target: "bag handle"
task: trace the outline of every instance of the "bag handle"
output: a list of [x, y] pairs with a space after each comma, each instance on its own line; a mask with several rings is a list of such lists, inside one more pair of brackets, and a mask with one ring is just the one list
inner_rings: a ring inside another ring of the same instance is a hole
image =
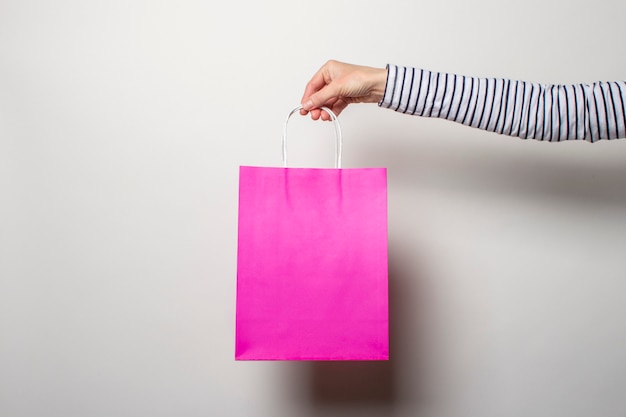
[[[321, 109], [327, 112], [330, 116], [333, 122], [335, 133], [336, 144], [335, 153], [335, 168], [341, 168], [342, 150], [342, 135], [340, 127], [337, 116], [327, 107], [321, 107]], [[289, 120], [294, 113], [300, 110], [302, 106], [298, 104], [289, 114], [285, 122], [284, 127], [282, 141], [283, 167], [287, 168], [287, 143], [286, 139], [287, 135], [287, 125]]]

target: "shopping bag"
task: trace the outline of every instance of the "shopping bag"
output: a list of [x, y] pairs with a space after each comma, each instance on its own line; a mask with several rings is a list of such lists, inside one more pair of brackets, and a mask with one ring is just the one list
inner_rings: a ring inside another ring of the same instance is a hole
[[297, 107], [287, 117], [283, 139], [283, 167], [240, 166], [236, 312], [236, 360], [385, 360], [389, 359], [388, 326], [387, 186], [386, 168], [341, 168], [341, 131], [336, 116], [327, 108], [334, 122], [337, 148], [335, 168], [287, 168], [287, 123]]

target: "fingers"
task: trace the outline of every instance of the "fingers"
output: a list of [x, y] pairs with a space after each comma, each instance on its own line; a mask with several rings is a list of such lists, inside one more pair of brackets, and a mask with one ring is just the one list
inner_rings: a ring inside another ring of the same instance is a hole
[[[332, 84], [326, 86], [317, 92], [309, 96], [302, 104], [303, 108], [300, 110], [300, 114], [305, 115], [310, 112], [314, 120], [318, 120], [322, 114], [323, 115], [322, 120], [330, 120], [328, 113], [320, 109], [322, 107], [327, 107], [337, 114], [335, 107], [337, 103], [341, 101], [335, 91], [336, 89]], [[345, 106], [338, 107], [339, 111], [343, 110]]]
[[322, 66], [313, 76], [307, 84], [301, 100], [302, 109], [300, 111], [301, 116], [310, 113], [312, 119], [317, 120], [321, 119], [326, 121], [331, 120], [330, 115], [320, 107], [329, 107], [331, 111], [337, 115], [342, 112], [351, 101], [341, 94], [345, 94], [344, 82], [341, 77], [342, 71], [346, 72], [346, 65], [332, 60]]
[[303, 103], [308, 100], [310, 96], [322, 89], [329, 82], [324, 75], [324, 66], [318, 70], [307, 84], [301, 101]]
[[[308, 112], [313, 120], [318, 120], [329, 121], [332, 119], [328, 112], [319, 108], [313, 109]], [[339, 99], [340, 100], [334, 100], [334, 103], [324, 106], [328, 108], [337, 116], [347, 107], [349, 103], [343, 100]]]
[[319, 108], [319, 107], [332, 105], [339, 97], [338, 89], [339, 89], [336, 83], [332, 81], [326, 85], [316, 92], [310, 95], [302, 104], [305, 110], [310, 110], [314, 108]]
[[301, 103], [304, 108], [299, 112], [303, 115], [306, 115], [308, 111], [313, 107], [309, 105], [307, 107], [304, 103], [308, 103], [310, 99], [310, 96], [314, 94], [326, 86], [329, 81], [325, 75], [325, 67], [329, 64], [325, 64], [316, 72], [307, 84], [303, 95], [301, 99]]

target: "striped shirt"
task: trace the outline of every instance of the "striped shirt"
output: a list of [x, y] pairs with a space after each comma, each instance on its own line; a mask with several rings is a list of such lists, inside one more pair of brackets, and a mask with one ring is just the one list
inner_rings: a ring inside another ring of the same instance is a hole
[[442, 118], [473, 127], [505, 135], [549, 141], [585, 140], [593, 143], [601, 139], [626, 138], [626, 81], [598, 82], [590, 84], [558, 85], [542, 84], [504, 79], [471, 77], [393, 65], [388, 65], [388, 76], [384, 96], [379, 105], [396, 111], [413, 115]]

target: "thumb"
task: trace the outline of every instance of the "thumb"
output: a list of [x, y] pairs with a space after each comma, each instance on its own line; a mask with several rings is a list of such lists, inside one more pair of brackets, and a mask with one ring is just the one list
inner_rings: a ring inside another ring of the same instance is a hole
[[302, 105], [304, 110], [308, 111], [314, 109], [319, 108], [328, 104], [339, 96], [338, 89], [335, 83], [330, 83], [315, 93], [310, 96]]

